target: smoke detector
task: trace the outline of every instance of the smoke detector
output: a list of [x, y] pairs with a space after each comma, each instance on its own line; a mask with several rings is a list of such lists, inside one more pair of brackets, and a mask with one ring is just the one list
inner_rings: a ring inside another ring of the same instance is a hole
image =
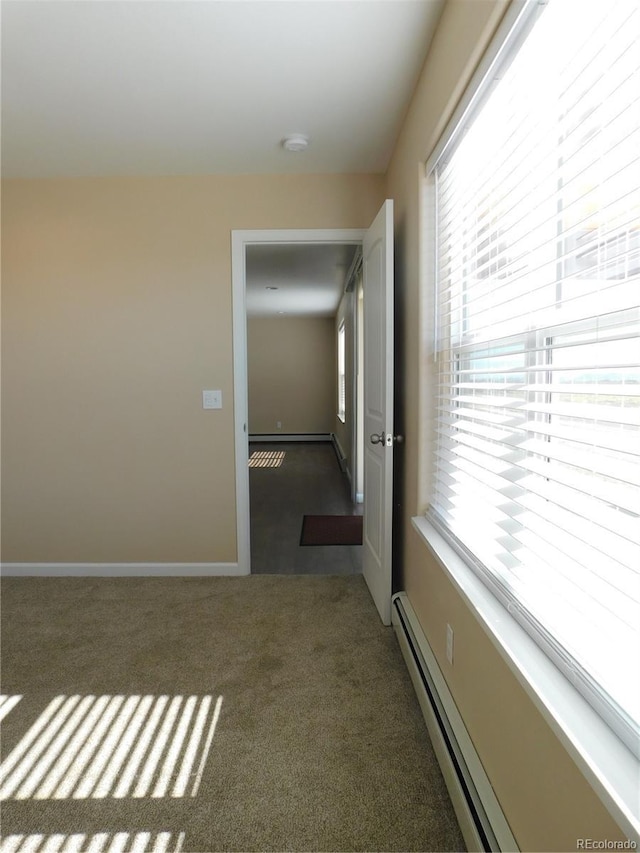
[[299, 152], [303, 151], [308, 147], [309, 141], [308, 136], [300, 133], [292, 134], [285, 137], [282, 142], [283, 147], [288, 151], [293, 152]]

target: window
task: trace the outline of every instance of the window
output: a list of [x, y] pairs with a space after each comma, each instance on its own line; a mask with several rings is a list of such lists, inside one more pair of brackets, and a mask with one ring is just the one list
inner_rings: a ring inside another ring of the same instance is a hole
[[640, 306], [640, 7], [636, 0], [615, 0], [606, 4], [551, 0], [546, 4], [529, 4], [459, 122], [446, 135], [428, 166], [435, 200], [437, 305], [436, 353], [438, 381], [436, 469], [428, 516], [600, 712], [629, 747], [637, 751], [640, 743]]
[[340, 324], [338, 330], [338, 413], [338, 417], [343, 424], [346, 420], [346, 352], [345, 329], [344, 319]]

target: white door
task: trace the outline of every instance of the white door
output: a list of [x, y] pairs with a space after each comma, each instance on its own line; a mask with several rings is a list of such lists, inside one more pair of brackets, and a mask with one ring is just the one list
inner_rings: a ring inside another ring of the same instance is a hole
[[390, 625], [392, 584], [391, 565], [392, 550], [393, 396], [393, 201], [387, 199], [365, 236], [363, 243], [364, 335], [364, 507], [363, 530], [363, 574], [384, 625]]

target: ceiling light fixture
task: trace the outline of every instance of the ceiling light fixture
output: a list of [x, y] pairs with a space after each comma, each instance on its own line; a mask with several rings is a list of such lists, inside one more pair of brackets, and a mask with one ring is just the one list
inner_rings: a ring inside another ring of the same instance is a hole
[[272, 286], [265, 286], [265, 290], [272, 291], [276, 291], [279, 289], [278, 286], [274, 286], [270, 285]]
[[299, 152], [303, 151], [308, 147], [309, 141], [309, 137], [300, 133], [294, 133], [296, 134], [291, 134], [285, 137], [282, 142], [283, 147], [288, 151], [293, 152]]

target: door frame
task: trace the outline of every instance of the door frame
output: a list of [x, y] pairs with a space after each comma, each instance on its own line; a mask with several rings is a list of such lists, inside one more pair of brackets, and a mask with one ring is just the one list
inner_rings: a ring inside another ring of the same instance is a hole
[[231, 230], [231, 271], [232, 277], [234, 425], [236, 479], [237, 557], [239, 573], [251, 574], [250, 535], [250, 503], [248, 457], [248, 387], [246, 289], [246, 250], [248, 246], [298, 243], [305, 244], [350, 244], [363, 242], [367, 229], [275, 229]]

